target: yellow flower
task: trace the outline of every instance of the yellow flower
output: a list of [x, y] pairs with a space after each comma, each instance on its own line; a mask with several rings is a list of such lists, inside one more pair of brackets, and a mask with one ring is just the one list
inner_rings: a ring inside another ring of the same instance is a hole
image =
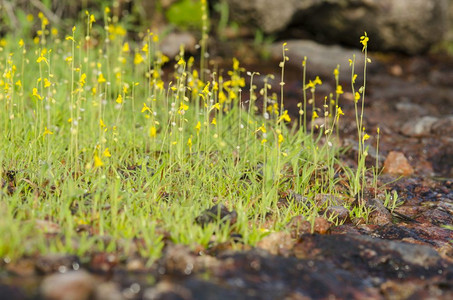
[[22, 85], [21, 80], [19, 80], [14, 84], [20, 88], [22, 87]]
[[33, 88], [32, 95], [36, 97], [40, 100], [44, 99], [42, 97], [42, 96], [39, 95], [38, 92], [37, 88]]
[[90, 25], [95, 22], [96, 22], [94, 15], [90, 15], [90, 20], [89, 21]]
[[178, 113], [183, 114], [183, 111], [187, 111], [189, 108], [189, 106], [183, 102], [181, 102], [180, 105]]
[[191, 151], [193, 143], [192, 145], [192, 135], [188, 138], [187, 145], [189, 146], [189, 150]]
[[123, 44], [122, 51], [123, 52], [129, 52], [130, 50], [129, 44], [126, 42]]
[[371, 137], [369, 135], [365, 133], [362, 138], [363, 141], [365, 141], [369, 139]]
[[111, 153], [110, 153], [108, 148], [106, 148], [103, 153], [103, 156], [106, 157], [111, 157]]
[[291, 119], [288, 114], [288, 112], [289, 111], [285, 110], [278, 120], [277, 123], [279, 123], [283, 120], [287, 122], [290, 122], [291, 120]]
[[100, 73], [97, 80], [99, 84], [100, 83], [106, 82], [106, 80], [102, 73]]
[[357, 77], [357, 74], [354, 74], [352, 80], [353, 85], [354, 84]]
[[337, 110], [337, 114], [338, 118], [340, 115], [344, 115], [343, 111], [342, 111], [341, 107], [337, 106], [336, 105]]
[[143, 103], [143, 108], [141, 110], [142, 113], [146, 111], [150, 112], [151, 114], [151, 109], [145, 104], [147, 103]]
[[106, 126], [103, 120], [102, 121], [102, 117], [99, 122], [99, 124], [101, 128], [105, 128]]
[[341, 85], [338, 85], [336, 89], [336, 94], [340, 95], [344, 93]]
[[95, 154], [94, 157], [94, 166], [95, 168], [103, 166], [104, 164], [97, 154]]
[[119, 94], [116, 100], [117, 103], [119, 104], [123, 103], [123, 98], [121, 94]]
[[360, 43], [363, 45], [362, 52], [367, 48], [367, 44], [369, 40], [369, 39], [366, 32], [364, 32], [364, 35], [360, 37]]
[[216, 125], [217, 124], [216, 119], [215, 117], [214, 117], [211, 122], [211, 124]]
[[312, 120], [314, 120], [319, 117], [316, 111], [313, 111], [312, 118]]
[[215, 104], [211, 107], [209, 111], [212, 111], [214, 109], [220, 110], [220, 103], [217, 103]]
[[44, 78], [44, 87], [46, 88], [51, 86], [51, 82], [46, 78]]
[[264, 123], [256, 130], [256, 132], [260, 131], [264, 133], [266, 133], [266, 129]]
[[156, 137], [157, 133], [157, 130], [155, 126], [151, 126], [149, 132], [150, 137], [152, 138]]
[[143, 62], [144, 62], [144, 60], [142, 56], [137, 52], [136, 54], [135, 52], [134, 60], [134, 64], [137, 65]]
[[316, 76], [315, 80], [312, 82], [316, 85], [322, 85], [322, 81], [320, 80], [319, 76]]
[[354, 98], [355, 102], [359, 102], [358, 101], [360, 98], [361, 97], [359, 92], [356, 92]]
[[339, 68], [337, 65], [337, 68], [335, 68], [333, 73], [336, 79], [339, 75]]
[[284, 140], [284, 138], [282, 134], [280, 133], [278, 136], [278, 143], [279, 147]]
[[44, 137], [47, 135], [53, 135], [53, 133], [54, 132], [50, 131], [46, 126], [43, 134], [43, 138]]
[[195, 127], [195, 128], [197, 132], [197, 134], [198, 134], [201, 128], [201, 123], [202, 122], [198, 121]]
[[83, 87], [85, 85], [86, 81], [86, 74], [84, 73], [82, 73], [80, 77], [79, 82], [80, 87]]

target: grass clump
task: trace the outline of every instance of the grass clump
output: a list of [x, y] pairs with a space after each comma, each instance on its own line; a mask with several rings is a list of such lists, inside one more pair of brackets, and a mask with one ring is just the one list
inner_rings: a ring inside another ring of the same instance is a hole
[[[87, 12], [85, 25], [75, 26], [69, 34], [61, 36], [40, 13], [41, 29], [33, 40], [8, 38], [1, 41], [0, 64], [3, 73], [0, 82], [0, 152], [0, 175], [2, 179], [0, 229], [3, 238], [0, 242], [0, 257], [11, 259], [39, 253], [56, 252], [74, 253], [82, 256], [97, 251], [117, 252], [124, 256], [137, 255], [153, 260], [160, 256], [165, 240], [204, 247], [230, 240], [232, 232], [242, 243], [254, 245], [270, 231], [283, 230], [294, 216], [302, 215], [312, 221], [336, 198], [364, 197], [365, 177], [366, 135], [362, 125], [365, 84], [355, 93], [359, 143], [358, 169], [354, 171], [341, 164], [339, 143], [333, 134], [343, 113], [338, 101], [343, 89], [338, 83], [338, 69], [334, 72], [337, 82], [335, 98], [327, 99], [322, 108], [315, 108], [315, 89], [323, 82], [318, 78], [306, 83], [304, 62], [304, 87], [299, 120], [293, 121], [284, 106], [284, 75], [287, 47], [283, 44], [279, 97], [271, 92], [272, 76], [265, 76], [263, 87], [257, 87], [254, 82], [255, 73], [246, 72], [235, 58], [231, 70], [223, 74], [205, 70], [206, 32], [202, 33], [202, 70], [197, 70], [194, 58], [185, 56], [183, 49], [176, 59], [172, 77], [164, 81], [164, 67], [170, 64], [169, 59], [159, 51], [159, 35], [149, 31], [143, 34], [139, 42], [127, 41], [124, 27], [110, 18], [110, 10], [105, 8], [103, 31], [94, 16]], [[234, 218], [217, 218], [202, 226], [196, 223], [197, 216], [219, 203], [236, 214]], [[351, 212], [351, 217], [362, 217], [370, 212], [363, 206], [353, 207], [345, 199], [344, 204]], [[331, 195], [321, 204], [314, 200], [318, 194]], [[249, 88], [249, 99], [242, 98], [247, 81]], [[310, 104], [312, 109], [310, 126], [307, 119]], [[316, 118], [324, 118], [322, 125], [315, 125]], [[367, 40], [362, 39], [366, 58]], [[353, 90], [356, 76], [352, 68]], [[93, 26], [98, 27], [94, 37]]]

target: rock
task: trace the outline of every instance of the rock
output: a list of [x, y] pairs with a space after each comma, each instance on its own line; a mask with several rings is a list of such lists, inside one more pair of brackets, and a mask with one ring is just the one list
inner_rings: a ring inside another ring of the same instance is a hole
[[366, 30], [370, 38], [370, 49], [381, 51], [400, 51], [410, 54], [415, 54], [427, 51], [434, 44], [440, 41], [448, 28], [448, 0], [401, 0], [397, 1], [389, 0], [331, 0], [327, 1], [311, 0], [298, 1], [294, 0], [227, 0], [231, 13], [232, 18], [249, 26], [256, 26], [266, 33], [273, 33], [282, 32], [289, 27], [300, 29], [312, 35], [319, 41], [347, 44], [359, 48], [359, 38]]
[[209, 223], [220, 221], [223, 223], [229, 222], [230, 225], [236, 223], [237, 218], [237, 214], [236, 211], [230, 211], [222, 204], [217, 204], [212, 207], [206, 210], [199, 216], [195, 219], [196, 223], [202, 226], [206, 226]]
[[73, 271], [61, 274], [59, 273], [45, 277], [41, 284], [40, 291], [42, 298], [49, 300], [89, 300], [95, 288], [96, 281], [94, 277], [85, 271], [81, 270], [82, 271]]
[[161, 267], [159, 272], [163, 273], [177, 275], [190, 275], [195, 267], [195, 256], [190, 250], [187, 246], [181, 245], [169, 245], [166, 250], [160, 262]]
[[196, 49], [195, 45], [197, 44], [197, 40], [195, 38], [191, 33], [187, 32], [183, 32], [179, 33], [175, 32], [172, 32], [163, 39], [160, 48], [163, 54], [171, 58], [173, 58], [178, 55], [180, 51], [180, 47], [183, 46], [186, 52], [195, 53]]
[[414, 170], [403, 153], [396, 151], [391, 151], [388, 155], [384, 163], [384, 166], [383, 173], [394, 175], [398, 175], [407, 176], [414, 174]]
[[295, 13], [298, 3], [304, 1], [290, 0], [284, 0], [280, 1], [272, 0], [251, 0], [247, 1], [239, 0], [227, 0], [228, 5], [233, 19], [245, 24], [256, 26], [266, 33], [273, 33], [284, 30], [290, 23]]
[[125, 299], [122, 294], [118, 286], [118, 285], [113, 282], [105, 282], [97, 286], [94, 293], [94, 299], [99, 300], [121, 300]]
[[432, 126], [432, 133], [440, 137], [449, 137], [453, 140], [453, 115], [448, 115], [436, 121]]
[[194, 299], [190, 290], [183, 286], [169, 281], [160, 281], [155, 287], [149, 288], [144, 291], [143, 298], [144, 300], [175, 299], [184, 299], [182, 300]]
[[429, 116], [425, 116], [423, 117], [414, 119], [407, 122], [401, 127], [401, 131], [405, 136], [419, 137], [430, 135], [432, 126], [438, 121], [438, 118]]
[[340, 205], [344, 203], [344, 200], [334, 195], [328, 194], [316, 194], [314, 198], [314, 199], [318, 206], [323, 207], [321, 206]]
[[[316, 42], [308, 40], [288, 40], [286, 46], [288, 50], [286, 53], [289, 58], [288, 64], [290, 64], [297, 68], [301, 68], [301, 64], [305, 56], [307, 57], [307, 71], [317, 75], [323, 80], [330, 78], [334, 78], [333, 72], [337, 65], [340, 65], [340, 81], [351, 81], [351, 75], [349, 61], [355, 54], [355, 69], [359, 74], [363, 69], [364, 64], [363, 55], [360, 50], [344, 48], [336, 45], [329, 46], [320, 44]], [[281, 60], [282, 58], [282, 41], [274, 44], [269, 48], [273, 58]], [[360, 82], [359, 77], [356, 82]]]
[[372, 198], [374, 199], [369, 199], [365, 200], [365, 202], [367, 207], [372, 209], [372, 210], [368, 217], [368, 221], [370, 224], [383, 225], [388, 224], [392, 222], [392, 214], [383, 204], [379, 199]]
[[289, 256], [290, 251], [294, 244], [293, 240], [289, 234], [285, 232], [274, 232], [267, 236], [257, 243], [257, 247], [258, 247], [267, 251], [273, 255], [278, 255]]
[[349, 218], [349, 210], [343, 206], [339, 205], [333, 205], [335, 206], [330, 206], [326, 209], [325, 213], [327, 218], [334, 218], [334, 220], [340, 222], [338, 223], [343, 223], [347, 221]]
[[51, 273], [56, 272], [64, 273], [71, 270], [78, 270], [80, 267], [80, 262], [78, 257], [74, 255], [60, 254], [52, 253], [48, 254], [39, 256], [36, 260], [35, 267], [38, 272], [42, 274], [47, 274]]
[[311, 233], [326, 234], [329, 230], [332, 224], [323, 217], [316, 217], [312, 226], [312, 223], [305, 219], [305, 217], [301, 215], [292, 218], [287, 226], [291, 231], [291, 236], [295, 238], [296, 237], [303, 233]]

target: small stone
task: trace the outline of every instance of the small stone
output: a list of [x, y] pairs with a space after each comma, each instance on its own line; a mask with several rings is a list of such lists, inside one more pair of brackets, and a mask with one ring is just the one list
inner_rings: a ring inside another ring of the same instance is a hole
[[429, 116], [425, 116], [423, 117], [414, 119], [407, 122], [402, 126], [401, 131], [405, 136], [419, 137], [430, 135], [432, 126], [438, 121], [438, 118], [433, 117]]
[[383, 225], [388, 224], [392, 222], [392, 215], [390, 212], [383, 204], [379, 199], [369, 199], [365, 201], [367, 207], [373, 209], [368, 217], [368, 223], [378, 225]]
[[95, 288], [96, 281], [94, 277], [87, 272], [82, 270], [83, 271], [72, 271], [62, 274], [58, 273], [45, 277], [40, 287], [40, 291], [42, 298], [50, 300], [89, 300]]
[[225, 223], [229, 220], [230, 225], [236, 223], [237, 218], [237, 214], [236, 211], [230, 211], [222, 204], [217, 204], [212, 207], [204, 211], [203, 212], [200, 216], [196, 217], [196, 221], [199, 225], [204, 226], [208, 224], [208, 223], [212, 223], [218, 221]]
[[349, 216], [349, 210], [343, 206], [337, 205], [333, 205], [335, 206], [330, 206], [326, 209], [325, 213], [327, 218], [334, 218], [340, 222], [345, 222], [348, 220]]
[[180, 53], [180, 47], [183, 46], [186, 52], [195, 52], [195, 46], [197, 42], [195, 37], [191, 33], [185, 32], [178, 33], [174, 32], [167, 35], [162, 41], [160, 48], [163, 54], [171, 58], [173, 58]]
[[161, 281], [153, 287], [145, 290], [143, 295], [143, 299], [147, 300], [168, 299], [193, 299], [191, 291], [183, 286], [178, 284], [167, 281]]
[[61, 254], [55, 253], [50, 254], [42, 255], [37, 258], [35, 265], [37, 271], [42, 274], [47, 274], [55, 272], [65, 273], [65, 272], [74, 270], [78, 270], [80, 266], [80, 262], [78, 257], [74, 255]]
[[326, 234], [330, 228], [332, 224], [323, 217], [316, 217], [313, 224], [307, 220], [301, 214], [300, 216], [296, 216], [292, 218], [288, 225], [291, 231], [291, 237], [295, 238], [304, 233], [311, 233]]
[[384, 166], [383, 173], [394, 175], [398, 175], [407, 176], [411, 175], [414, 173], [414, 169], [412, 167], [409, 163], [407, 159], [402, 152], [395, 151], [391, 151], [388, 155], [384, 163]]
[[161, 260], [161, 271], [167, 274], [180, 275], [190, 275], [193, 271], [195, 267], [195, 256], [190, 250], [187, 246], [178, 244], [176, 245], [168, 245]]
[[317, 204], [320, 206], [340, 205], [344, 203], [344, 200], [334, 195], [328, 194], [316, 194], [314, 198]]
[[94, 293], [94, 299], [99, 300], [121, 300], [125, 299], [122, 294], [117, 284], [116, 284], [112, 282], [104, 282], [99, 285], [96, 289]]
[[285, 232], [274, 232], [267, 236], [257, 243], [257, 247], [263, 249], [267, 251], [273, 255], [278, 255], [289, 256], [291, 250], [294, 244], [293, 240], [289, 234]]
[[450, 139], [453, 135], [452, 133], [453, 129], [453, 115], [449, 115], [442, 118], [435, 122], [432, 126], [432, 132], [436, 135], [440, 137], [450, 137]]

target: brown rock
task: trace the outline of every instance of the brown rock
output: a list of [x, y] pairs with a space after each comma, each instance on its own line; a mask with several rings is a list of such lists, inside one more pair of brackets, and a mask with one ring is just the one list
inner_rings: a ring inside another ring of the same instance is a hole
[[327, 218], [332, 218], [340, 223], [343, 223], [347, 221], [349, 218], [349, 210], [343, 206], [339, 205], [335, 205], [327, 208], [325, 212]]
[[395, 151], [391, 151], [388, 155], [384, 163], [384, 168], [383, 172], [389, 174], [393, 175], [397, 175], [408, 176], [413, 174], [414, 170], [402, 152]]
[[311, 233], [326, 234], [330, 228], [332, 224], [323, 217], [316, 217], [313, 224], [307, 220], [301, 215], [300, 216], [296, 216], [292, 218], [288, 225], [291, 231], [291, 236], [295, 238], [304, 233]]
[[275, 232], [265, 237], [259, 242], [258, 241], [257, 247], [265, 250], [274, 255], [278, 255], [289, 256], [291, 250], [294, 244], [293, 240], [289, 234], [285, 232]]

